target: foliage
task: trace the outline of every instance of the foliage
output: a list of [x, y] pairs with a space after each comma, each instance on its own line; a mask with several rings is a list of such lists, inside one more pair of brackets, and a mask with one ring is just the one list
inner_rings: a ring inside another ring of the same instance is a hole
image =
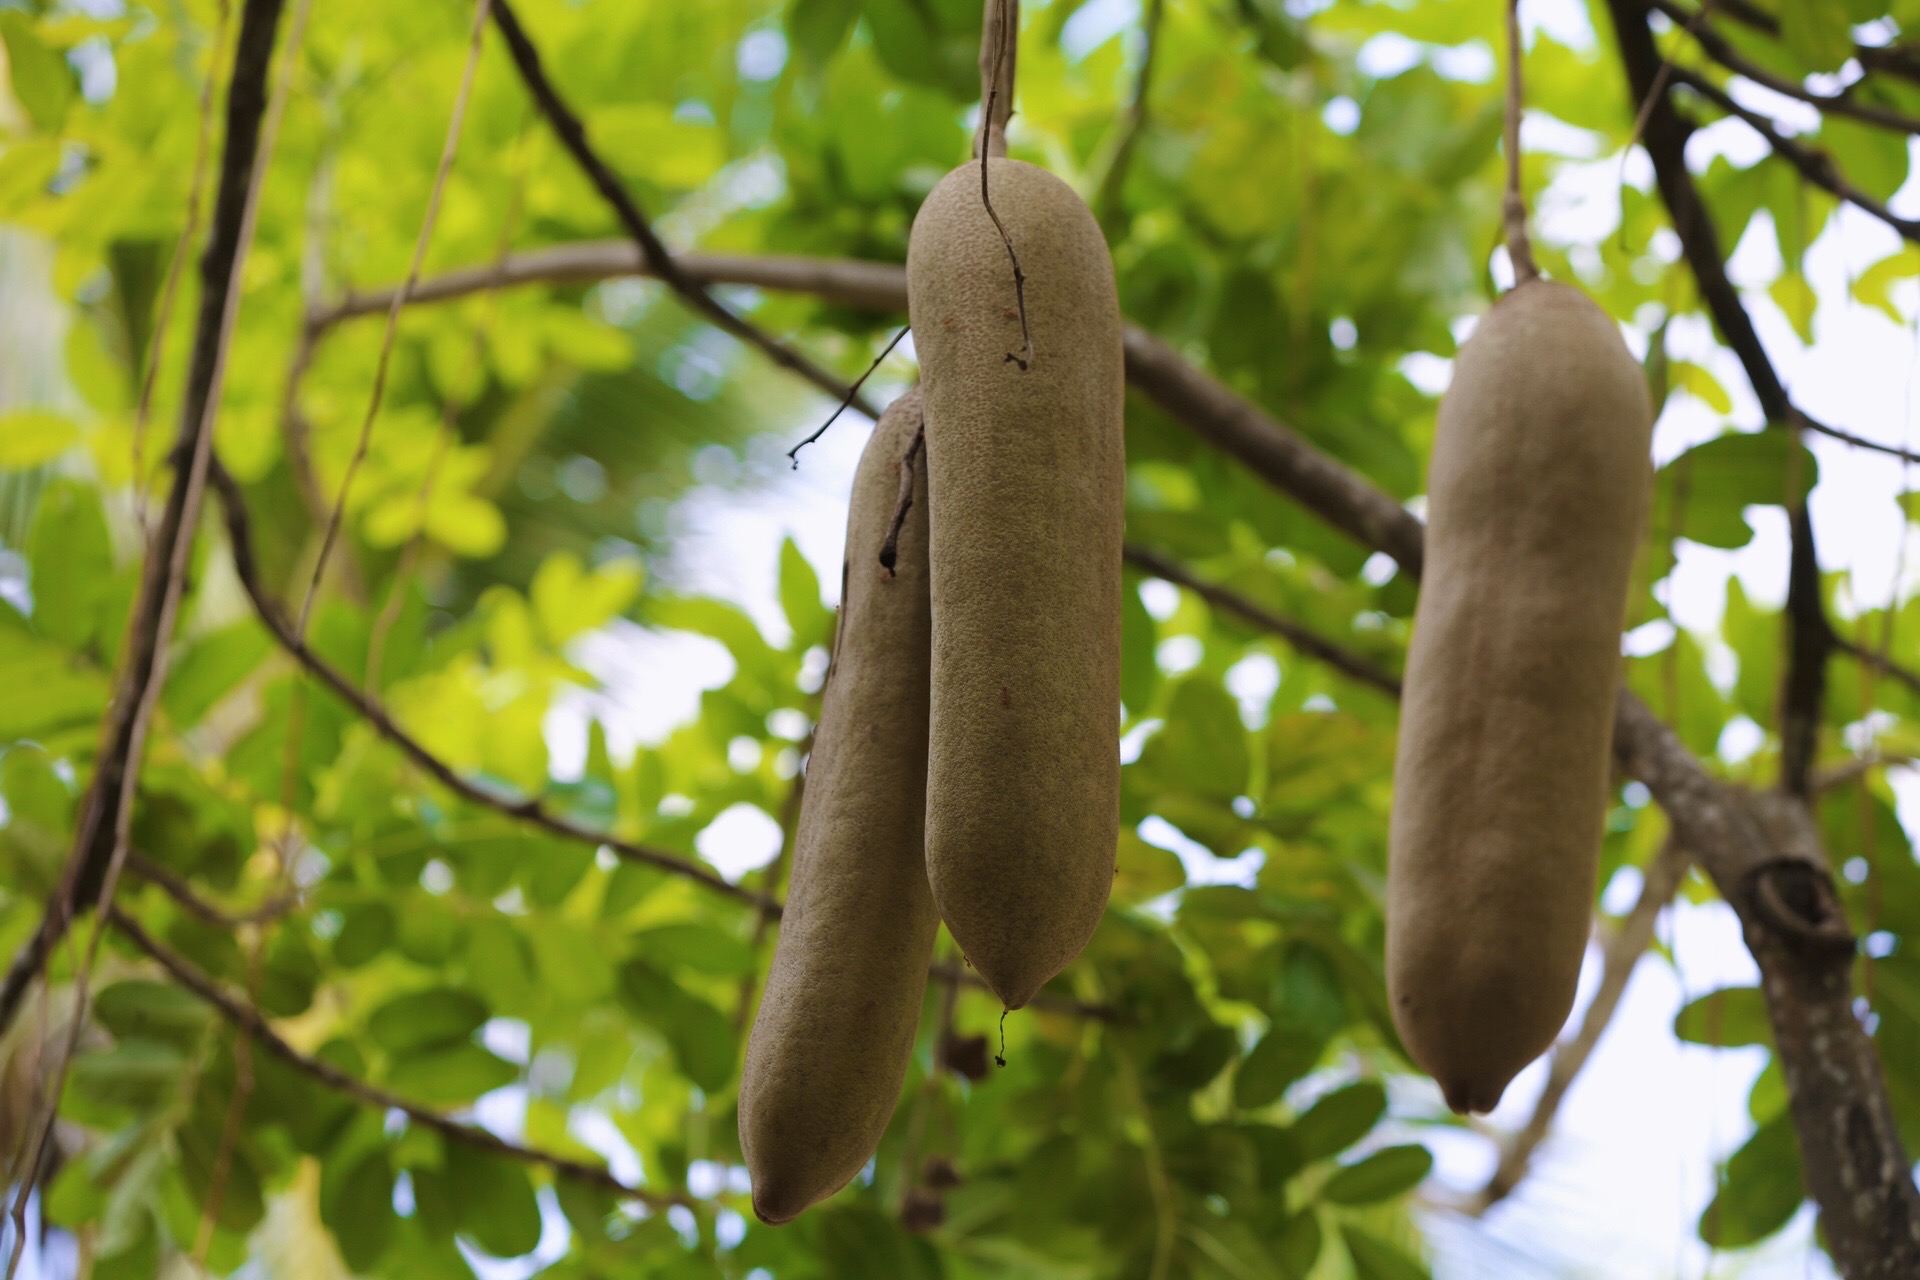
[[[298, 895], [257, 925], [217, 927], [135, 873], [120, 901], [173, 949], [258, 1002], [302, 1053], [427, 1107], [500, 1117], [527, 1147], [615, 1165], [677, 1206], [661, 1211], [379, 1114], [255, 1049], [110, 933], [89, 1030], [60, 1103], [66, 1159], [44, 1194], [48, 1220], [88, 1237], [99, 1277], [151, 1275], [213, 1221], [209, 1264], [223, 1273], [323, 1230], [356, 1275], [466, 1276], [465, 1254], [539, 1255], [553, 1276], [1410, 1277], [1425, 1274], [1408, 1194], [1427, 1175], [1438, 1094], [1384, 1087], [1406, 1075], [1382, 990], [1380, 904], [1395, 708], [1239, 620], [1128, 572], [1123, 832], [1113, 908], [1086, 955], [1048, 994], [1108, 1011], [1104, 1021], [1045, 1007], [1005, 1019], [1007, 1068], [984, 1067], [999, 1012], [979, 990], [933, 985], [903, 1104], [868, 1178], [787, 1229], [752, 1223], [732, 1120], [739, 1048], [771, 942], [752, 906], [452, 796], [282, 654], [247, 606], [210, 519], [138, 794], [133, 849], [234, 912]], [[402, 316], [387, 396], [311, 642], [461, 775], [590, 827], [691, 859], [718, 817], [745, 804], [785, 827], [831, 628], [818, 570], [789, 543], [779, 562], [784, 628], [663, 584], [673, 505], [721, 448], [728, 471], [754, 476], [823, 406], [653, 285], [628, 280], [495, 289]], [[1399, 498], [1417, 496], [1436, 403], [1419, 373], [1489, 299], [1499, 203], [1496, 0], [1168, 2], [1144, 131], [1124, 146], [1138, 28], [1096, 29], [1107, 6], [1028, 0], [1014, 148], [1103, 200], [1127, 313]], [[65, 857], [140, 566], [136, 495], [163, 493], [197, 279], [186, 269], [163, 346], [158, 303], [190, 200], [202, 81], [229, 63], [211, 0], [100, 6], [0, 4], [10, 95], [0, 95], [0, 262], [8, 324], [62, 333], [59, 385], [0, 405], [0, 566], [22, 566], [0, 608], [0, 946], [29, 933]], [[970, 0], [526, 0], [524, 19], [597, 146], [679, 245], [901, 261], [918, 200], [967, 150], [980, 6]], [[404, 276], [465, 54], [465, 6], [339, 0], [316, 7], [265, 194], [217, 429], [220, 459], [244, 484], [270, 589], [297, 603], [354, 445], [381, 342], [377, 317], [326, 332], [291, 404], [284, 398], [308, 308]], [[1391, 668], [1403, 655], [1414, 589], [1136, 397], [1129, 405], [1129, 536]], [[489, 39], [426, 271], [618, 233]], [[1877, 778], [1831, 793], [1820, 811], [1831, 848], [1865, 860], [1846, 888], [1858, 930], [1877, 935], [1871, 1008], [1903, 1130], [1920, 1141], [1920, 970], [1907, 950], [1920, 872]], [[1734, 582], [1721, 631], [1637, 648], [1628, 676], [1695, 750], [1740, 779], [1769, 778], [1778, 742], [1722, 753], [1732, 723], [1774, 723], [1782, 623]], [[1804, 449], [1729, 419], [1726, 432], [1666, 464], [1632, 623], [1670, 622], [1664, 587], [1678, 540], [1735, 549], [1753, 538], [1749, 515], [1815, 483]], [[596, 711], [581, 769], [558, 768], [545, 729], [596, 687], [584, 646], [623, 624], [717, 640], [733, 670], [666, 739], [620, 754]], [[1652, 337], [1655, 386], [1728, 420], [1733, 402], [1705, 364], [1665, 357], [1666, 323], [1701, 311], [1669, 252], [1658, 194], [1626, 185], [1616, 235], [1541, 246], [1543, 264]], [[1717, 158], [1699, 179], [1724, 244], [1771, 233], [1785, 263], [1770, 292], [1805, 337], [1816, 305], [1798, 265], [1834, 207], [1772, 158], [1743, 168]], [[1777, 1230], [1800, 1202], [1778, 1068], [1754, 1086], [1755, 1135], [1730, 1161], [1701, 1235], [1730, 1248]], [[1634, 117], [1601, 13], [1593, 48], [1534, 36], [1531, 101], [1596, 156], [1617, 156]], [[757, 321], [853, 374], [896, 318], [739, 291]], [[1912, 693], [1834, 681], [1822, 758], [1912, 751]], [[1852, 39], [1830, 5], [1785, 0], [1780, 39], [1730, 27], [1741, 51], [1792, 78], [1838, 66]], [[1883, 199], [1907, 178], [1905, 140], [1835, 119], [1815, 137], [1855, 182]], [[1675, 1024], [1694, 1043], [1768, 1044], [1754, 993], [1703, 996]], [[1646, 863], [1665, 826], [1631, 786], [1612, 812], [1605, 873]], [[1910, 249], [1859, 278], [1858, 299], [1898, 314], [1889, 288], [1920, 270]], [[1914, 604], [1857, 623], [1920, 660]], [[17, 1064], [59, 1023], [59, 1004], [30, 1005], [9, 1051]], [[1920, 112], [1920, 89], [1874, 80], [1875, 102]], [[1188, 876], [1252, 851], [1244, 885]], [[156, 407], [136, 453], [137, 404], [152, 367]], [[229, 1160], [219, 1154], [234, 1097], [245, 1119]], [[0, 1133], [18, 1133], [24, 1101], [8, 1089]], [[1529, 155], [1536, 188], [1571, 157]], [[1885, 0], [1853, 0], [1854, 23], [1886, 17]], [[778, 861], [744, 883], [777, 892]]]

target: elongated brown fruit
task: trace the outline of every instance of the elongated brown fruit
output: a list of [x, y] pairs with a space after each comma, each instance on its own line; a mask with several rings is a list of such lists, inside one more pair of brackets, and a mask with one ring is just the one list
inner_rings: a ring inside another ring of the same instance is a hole
[[1097, 926], [1110, 892], [1117, 847], [1120, 591], [1124, 466], [1121, 324], [1110, 256], [1096, 222], [1071, 188], [1044, 171], [1016, 160], [991, 160], [991, 200], [1019, 254], [1033, 345], [1031, 368], [1019, 368], [1023, 345], [1012, 266], [982, 201], [980, 163], [965, 164], [937, 185], [915, 219], [908, 256], [909, 303], [926, 402], [932, 509], [933, 665], [927, 828], [928, 875], [942, 915], [965, 955], [1010, 1009], [1019, 1007], [1080, 953]]
[[918, 391], [899, 398], [882, 416], [858, 466], [850, 507], [840, 628], [805, 781], [790, 884], [766, 988], [749, 1041], [739, 1095], [739, 1136], [751, 1176], [754, 1211], [767, 1223], [784, 1223], [846, 1184], [872, 1156], [895, 1109], [917, 1028], [938, 921], [926, 880], [923, 850], [929, 683], [928, 505], [924, 449], [914, 469], [913, 502], [899, 537], [895, 576], [889, 578], [877, 558], [898, 504], [901, 463], [922, 423]]
[[1537, 280], [1518, 286], [1494, 306], [1462, 351], [1441, 406], [1430, 466], [1426, 564], [1405, 680], [1391, 828], [1387, 930], [1389, 984], [1395, 1021], [1413, 1059], [1436, 1078], [1455, 1111], [1490, 1111], [1516, 1072], [1550, 1046], [1571, 1010], [1594, 902], [1627, 593], [1650, 491], [1650, 404], [1644, 378], [1609, 316], [1576, 289]]

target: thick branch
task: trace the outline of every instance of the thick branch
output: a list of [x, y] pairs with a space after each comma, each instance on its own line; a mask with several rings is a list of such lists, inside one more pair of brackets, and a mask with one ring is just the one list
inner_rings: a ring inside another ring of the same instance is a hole
[[780, 905], [763, 895], [726, 881], [712, 871], [673, 854], [588, 828], [549, 812], [537, 798], [515, 800], [492, 793], [465, 778], [395, 722], [390, 714], [374, 697], [314, 652], [295, 632], [283, 610], [264, 589], [253, 553], [250, 526], [243, 494], [229, 473], [216, 465], [210, 477], [224, 504], [235, 572], [261, 620], [285, 650], [384, 737], [442, 785], [472, 803], [488, 808], [563, 838], [604, 847], [621, 858], [693, 880], [713, 890], [776, 915]]
[[1401, 680], [1368, 658], [1349, 650], [1227, 588], [1199, 577], [1184, 565], [1149, 548], [1131, 542], [1124, 547], [1124, 559], [1150, 575], [1187, 588], [1216, 607], [1260, 629], [1276, 634], [1304, 656], [1320, 661], [1396, 700], [1401, 694]]
[[[1671, 815], [1677, 838], [1697, 855], [1741, 920], [1746, 941], [1758, 964], [1810, 1191], [1817, 1202], [1830, 1251], [1847, 1280], [1920, 1275], [1920, 1195], [1893, 1119], [1875, 1047], [1854, 1013], [1851, 974], [1854, 946], [1806, 806], [1793, 798], [1739, 793], [1708, 777], [1683, 749], [1652, 754], [1633, 720], [1648, 712], [1623, 700], [1619, 746]], [[1644, 140], [1684, 251], [1724, 335], [1746, 367], [1763, 408], [1775, 423], [1792, 419], [1790, 403], [1728, 281], [1713, 230], [1683, 160], [1687, 128], [1664, 95], [1650, 96], [1662, 65], [1639, 0], [1608, 0], [1633, 101], [1651, 103]]]
[[22, 999], [81, 904], [96, 901], [109, 878], [117, 833], [124, 829], [122, 808], [130, 799], [129, 781], [138, 774], [146, 716], [163, 676], [172, 622], [184, 585], [185, 563], [197, 524], [211, 452], [213, 413], [232, 319], [229, 291], [244, 250], [254, 173], [281, 0], [250, 0], [243, 11], [227, 98], [226, 128], [214, 211], [200, 265], [199, 307], [179, 426], [173, 450], [174, 480], [159, 522], [147, 545], [138, 597], [127, 623], [119, 682], [103, 721], [95, 764], [60, 883], [44, 909], [43, 918], [0, 982], [0, 1031], [10, 1026]]
[[1775, 73], [1744, 56], [1709, 23], [1702, 20], [1703, 13], [1671, 0], [1649, 0], [1650, 4], [1691, 34], [1709, 58], [1727, 70], [1774, 92], [1806, 103], [1826, 114], [1850, 118], [1908, 134], [1920, 134], [1920, 119], [1891, 109], [1856, 100], [1849, 91], [1831, 95], [1812, 92], [1799, 82]]
[[284, 1063], [328, 1088], [369, 1106], [404, 1113], [410, 1120], [450, 1140], [517, 1161], [543, 1165], [558, 1175], [594, 1185], [657, 1209], [688, 1202], [684, 1195], [656, 1193], [627, 1185], [603, 1167], [507, 1141], [485, 1129], [455, 1119], [398, 1096], [297, 1050], [279, 1035], [255, 1007], [158, 941], [130, 916], [117, 907], [109, 910], [112, 923], [126, 938], [155, 961], [176, 982], [217, 1010], [223, 1017]]
[[1632, 909], [1604, 944], [1601, 980], [1574, 1036], [1559, 1042], [1553, 1050], [1548, 1078], [1526, 1124], [1504, 1145], [1496, 1170], [1465, 1208], [1476, 1217], [1510, 1194], [1528, 1174], [1534, 1153], [1549, 1134], [1562, 1102], [1617, 1010], [1638, 961], [1652, 942], [1657, 918], [1676, 891], [1691, 861], [1679, 845], [1669, 841], [1646, 868], [1641, 893]]
[[[712, 324], [760, 351], [778, 365], [801, 376], [836, 399], [847, 395], [846, 382], [776, 339], [714, 298], [700, 283], [682, 271], [620, 179], [590, 145], [582, 121], [564, 101], [546, 73], [540, 58], [508, 0], [494, 0], [491, 13], [527, 89], [571, 156], [615, 212], [624, 229], [642, 251], [654, 274]], [[878, 414], [865, 399], [853, 395], [851, 403], [870, 418]]]

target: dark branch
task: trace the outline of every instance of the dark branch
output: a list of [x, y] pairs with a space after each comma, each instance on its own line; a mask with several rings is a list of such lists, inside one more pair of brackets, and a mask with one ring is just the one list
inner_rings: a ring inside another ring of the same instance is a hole
[[135, 850], [129, 850], [127, 865], [136, 875], [159, 888], [179, 907], [203, 922], [217, 928], [228, 930], [270, 922], [299, 904], [298, 894], [274, 895], [251, 910], [236, 912], [223, 909], [197, 894], [186, 880], [164, 865]]
[[1789, 660], [1781, 695], [1781, 789], [1805, 800], [1811, 796], [1826, 685], [1826, 664], [1836, 636], [1825, 614], [1813, 529], [1806, 505], [1803, 501], [1790, 510], [1791, 546], [1786, 612], [1789, 643]]
[[866, 382], [910, 331], [910, 326], [904, 326], [897, 332], [848, 390], [846, 395], [822, 425], [787, 452], [787, 456], [796, 470], [799, 464], [797, 456], [800, 450], [820, 439], [849, 406]]
[[545, 1166], [558, 1175], [593, 1185], [657, 1209], [689, 1202], [683, 1194], [663, 1194], [629, 1186], [603, 1167], [510, 1142], [480, 1127], [457, 1120], [396, 1095], [300, 1052], [277, 1034], [262, 1014], [251, 1004], [154, 938], [133, 918], [117, 907], [110, 909], [110, 919], [117, 930], [167, 972], [173, 980], [217, 1010], [229, 1022], [282, 1062], [326, 1087], [368, 1106], [402, 1112], [412, 1121], [448, 1139], [512, 1160]]
[[766, 896], [728, 882], [710, 870], [675, 855], [579, 825], [548, 811], [537, 797], [516, 800], [491, 793], [460, 775], [393, 720], [382, 704], [313, 651], [295, 632], [278, 603], [264, 590], [253, 553], [249, 520], [243, 494], [230, 474], [216, 465], [210, 477], [224, 504], [235, 572], [259, 616], [281, 647], [425, 772], [462, 798], [560, 837], [607, 848], [618, 857], [684, 877], [763, 911], [778, 913], [779, 906]]
[[92, 779], [80, 805], [75, 837], [59, 885], [45, 907], [40, 924], [16, 956], [0, 986], [0, 1031], [11, 1025], [26, 990], [68, 928], [79, 904], [96, 901], [108, 881], [129, 780], [137, 773], [146, 715], [164, 672], [171, 622], [183, 585], [185, 550], [197, 526], [211, 446], [213, 415], [208, 411], [219, 379], [230, 325], [228, 295], [244, 246], [249, 197], [267, 97], [267, 82], [282, 0], [249, 0], [243, 12], [227, 96], [226, 128], [213, 215], [200, 267], [199, 307], [173, 459], [174, 478], [165, 507], [148, 544], [137, 601], [127, 625], [119, 681], [105, 716]]
[[1795, 80], [1775, 73], [1744, 56], [1704, 18], [1706, 6], [1692, 11], [1675, 0], [1648, 0], [1651, 5], [1690, 32], [1707, 56], [1727, 70], [1774, 92], [1807, 103], [1825, 114], [1846, 117], [1907, 134], [1920, 134], [1920, 119], [1891, 109], [1859, 101], [1846, 91], [1831, 95], [1812, 92]]
[[[1710, 777], [1676, 741], [1666, 750], [1649, 750], [1671, 736], [1643, 707], [1623, 697], [1615, 742], [1629, 766], [1660, 799], [1673, 821], [1677, 838], [1698, 857], [1742, 922], [1745, 940], [1760, 970], [1778, 1057], [1785, 1075], [1808, 1188], [1820, 1208], [1823, 1230], [1839, 1271], [1850, 1280], [1920, 1275], [1920, 1198], [1892, 1113], [1875, 1047], [1854, 1012], [1851, 938], [1807, 806], [1796, 798], [1742, 792]], [[1684, 159], [1687, 128], [1664, 93], [1652, 105], [1644, 141], [1684, 251], [1721, 331], [1742, 361], [1768, 418], [1778, 425], [1793, 420], [1792, 406], [1725, 274], [1724, 260]], [[1632, 101], [1645, 101], [1662, 65], [1640, 0], [1608, 0]]]
[[1916, 694], [1920, 694], [1920, 674], [1900, 664], [1873, 648], [1859, 644], [1836, 632], [1832, 639], [1833, 649], [1850, 657], [1863, 666], [1880, 674], [1894, 679]]
[[[1910, 48], [1870, 46], [1855, 44], [1854, 56], [1867, 71], [1880, 71], [1920, 84], [1920, 53]], [[1776, 38], [1782, 34], [1779, 18], [1748, 0], [1718, 0], [1716, 7], [1749, 28]]]
[[[784, 344], [716, 299], [697, 281], [682, 270], [616, 174], [590, 145], [583, 123], [567, 104], [547, 75], [538, 52], [527, 35], [508, 0], [493, 0], [492, 16], [505, 41], [513, 61], [534, 100], [563, 145], [615, 213], [625, 231], [641, 249], [652, 272], [708, 321], [763, 353], [776, 364], [799, 375], [837, 399], [849, 390], [840, 378]], [[855, 392], [847, 400], [870, 418], [877, 416], [875, 410]]]
[[1741, 105], [1708, 78], [1685, 68], [1675, 67], [1671, 77], [1727, 114], [1742, 120], [1765, 140], [1774, 153], [1792, 165], [1808, 181], [1841, 200], [1850, 203], [1885, 223], [1908, 241], [1920, 243], [1920, 221], [1897, 216], [1884, 202], [1853, 185], [1825, 151], [1799, 142], [1783, 134], [1771, 118]]
[[1127, 544], [1124, 549], [1125, 559], [1148, 574], [1193, 591], [1215, 607], [1233, 615], [1259, 629], [1275, 633], [1303, 655], [1326, 664], [1392, 698], [1399, 698], [1402, 684], [1398, 678], [1369, 659], [1349, 651], [1301, 625], [1276, 614], [1232, 590], [1199, 577], [1179, 562], [1138, 544]]

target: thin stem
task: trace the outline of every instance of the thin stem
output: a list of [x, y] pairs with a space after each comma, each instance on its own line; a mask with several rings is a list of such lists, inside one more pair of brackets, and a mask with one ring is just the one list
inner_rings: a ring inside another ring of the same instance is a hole
[[372, 727], [435, 780], [465, 800], [565, 838], [606, 848], [618, 857], [695, 880], [710, 889], [765, 911], [779, 912], [779, 905], [767, 896], [730, 883], [713, 872], [676, 855], [619, 838], [613, 834], [584, 827], [550, 812], [537, 797], [515, 800], [492, 792], [470, 781], [399, 726], [381, 702], [313, 651], [299, 636], [262, 584], [253, 551], [249, 516], [237, 482], [217, 465], [210, 475], [226, 509], [228, 535], [236, 575], [260, 619], [284, 649]]
[[149, 534], [148, 501], [145, 484], [145, 442], [157, 380], [177, 295], [179, 280], [199, 231], [207, 161], [211, 151], [218, 64], [228, 28], [231, 10], [227, 0], [220, 0], [212, 42], [213, 62], [200, 88], [195, 149], [189, 182], [184, 224], [175, 243], [157, 305], [154, 326], [149, 342], [132, 431], [131, 455], [136, 517], [143, 534]]
[[[781, 367], [797, 374], [837, 398], [846, 392], [845, 382], [725, 306], [679, 266], [611, 167], [593, 149], [580, 118], [566, 104], [547, 75], [538, 52], [519, 21], [509, 0], [492, 0], [493, 17], [525, 85], [567, 151], [615, 213], [625, 231], [639, 247], [648, 268], [696, 311], [716, 326], [757, 349]], [[877, 419], [877, 411], [857, 397], [850, 403], [864, 414]]]
[[225, 1019], [275, 1057], [310, 1078], [367, 1106], [403, 1113], [408, 1119], [453, 1141], [514, 1160], [546, 1166], [559, 1175], [591, 1184], [657, 1209], [689, 1202], [683, 1193], [664, 1194], [630, 1186], [602, 1167], [507, 1141], [484, 1129], [456, 1120], [354, 1077], [326, 1062], [302, 1053], [277, 1034], [258, 1008], [227, 991], [221, 984], [153, 937], [146, 929], [117, 906], [108, 913], [114, 927], [162, 968], [175, 982], [214, 1008]]
[[819, 440], [855, 400], [866, 382], [911, 330], [911, 326], [903, 326], [889, 341], [861, 375], [847, 390], [846, 394], [822, 425], [788, 451], [787, 455], [795, 470], [799, 465], [797, 455], [801, 449]]
[[1019, 16], [1017, 0], [987, 0], [982, 36], [983, 111], [977, 145], [983, 206], [1002, 240], [1011, 262], [1024, 355], [1007, 354], [1004, 361], [1015, 363], [1022, 372], [1029, 370], [1035, 356], [1024, 292], [1026, 278], [1011, 237], [990, 199], [990, 159], [1006, 156], [1006, 129], [1013, 110]]
[[1508, 66], [1505, 106], [1505, 142], [1507, 175], [1504, 208], [1506, 243], [1517, 286], [1538, 278], [1539, 270], [1533, 254], [1527, 226], [1528, 212], [1523, 192], [1520, 135], [1524, 106], [1523, 62], [1524, 50], [1519, 13], [1520, 0], [1508, 0], [1506, 11]]
[[896, 507], [877, 557], [879, 563], [890, 578], [895, 576], [899, 539], [912, 506], [915, 477], [915, 462], [925, 443], [925, 420], [924, 413], [906, 452], [899, 462], [900, 483]]
[[457, 152], [493, 0], [476, 0], [466, 62], [453, 105], [427, 206], [416, 240], [407, 276], [393, 297], [376, 365], [370, 394], [355, 448], [330, 515], [295, 625], [295, 634], [304, 638], [310, 616], [344, 513], [357, 472], [368, 454], [374, 426], [383, 400], [399, 319], [409, 293], [418, 281], [437, 221], [445, 187]]

